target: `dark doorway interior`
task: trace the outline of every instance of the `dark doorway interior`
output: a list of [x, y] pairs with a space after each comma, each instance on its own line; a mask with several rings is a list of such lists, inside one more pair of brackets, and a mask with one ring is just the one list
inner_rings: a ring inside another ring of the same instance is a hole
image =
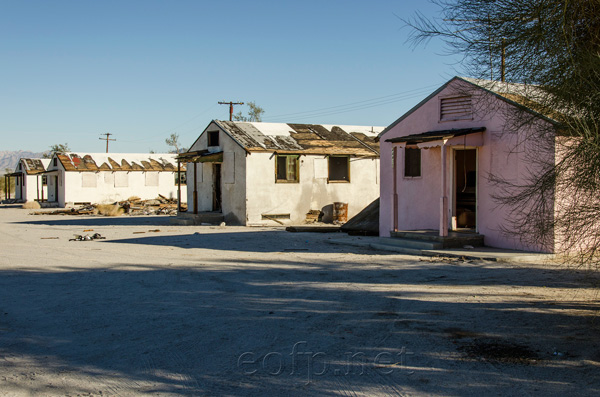
[[477, 165], [477, 156], [476, 149], [465, 149], [463, 150], [455, 150], [455, 184], [454, 188], [455, 196], [455, 205], [456, 227], [459, 228], [476, 229], [476, 213], [477, 205], [476, 201]]
[[222, 201], [221, 178], [221, 164], [216, 162], [213, 166], [213, 211], [222, 212]]

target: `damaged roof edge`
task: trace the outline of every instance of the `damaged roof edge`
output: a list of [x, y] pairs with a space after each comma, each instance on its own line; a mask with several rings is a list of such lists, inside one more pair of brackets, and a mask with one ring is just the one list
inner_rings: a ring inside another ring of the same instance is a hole
[[[211, 124], [214, 123], [225, 133], [237, 144], [243, 149], [245, 150], [247, 154], [251, 154], [251, 152], [238, 140], [225, 128], [219, 123], [219, 120], [212, 120]], [[203, 133], [209, 128], [207, 126], [207, 128]]]

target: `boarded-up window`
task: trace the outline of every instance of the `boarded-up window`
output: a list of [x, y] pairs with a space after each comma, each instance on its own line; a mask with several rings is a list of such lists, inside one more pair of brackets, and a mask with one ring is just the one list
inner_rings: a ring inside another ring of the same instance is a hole
[[457, 120], [472, 119], [472, 115], [471, 96], [458, 96], [456, 97], [442, 98], [440, 102], [440, 120], [443, 121]]
[[329, 174], [328, 180], [336, 182], [350, 182], [350, 164], [348, 156], [331, 156], [328, 158]]
[[421, 177], [421, 149], [415, 148], [405, 148], [405, 162], [404, 177]]
[[97, 178], [95, 173], [82, 173], [82, 187], [87, 188], [93, 188], [97, 187]]
[[154, 187], [155, 186], [159, 186], [159, 173], [157, 172], [145, 172], [145, 186], [150, 186]]
[[127, 172], [115, 172], [114, 177], [114, 185], [116, 188], [119, 187], [127, 187], [129, 186], [128, 181], [128, 176], [129, 176]]
[[281, 155], [276, 157], [276, 183], [295, 183], [299, 182], [299, 156], [295, 155]]
[[111, 186], [114, 185], [114, 179], [115, 181], [114, 174], [115, 173], [109, 172], [105, 172], [104, 175], [104, 183]]
[[235, 152], [224, 152], [223, 155], [222, 181], [225, 184], [231, 184], [235, 183]]

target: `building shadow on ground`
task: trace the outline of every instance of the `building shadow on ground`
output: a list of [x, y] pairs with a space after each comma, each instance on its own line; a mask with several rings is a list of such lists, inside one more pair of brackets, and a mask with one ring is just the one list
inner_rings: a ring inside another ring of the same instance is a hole
[[[212, 261], [207, 257], [197, 265], [170, 268], [116, 263], [89, 271], [66, 267], [61, 271], [35, 270], [0, 271], [0, 389], [26, 394], [74, 394], [81, 393], [215, 395], [282, 395], [395, 394], [446, 395], [532, 394], [549, 395], [597, 394], [599, 390], [598, 366], [600, 347], [592, 313], [600, 308], [596, 302], [536, 299], [519, 289], [525, 271], [536, 287], [558, 288], [581, 286], [583, 281], [572, 274], [548, 273], [536, 268], [486, 267], [472, 272], [456, 264], [432, 263], [374, 271], [337, 260], [302, 265], [296, 260], [264, 260], [239, 263]], [[57, 374], [51, 387], [31, 377], [26, 384], [18, 375], [30, 373], [35, 368]], [[463, 288], [464, 284], [482, 284], [478, 293]], [[29, 360], [34, 367], [23, 367], [23, 360]], [[461, 274], [474, 280], [460, 282]], [[69, 379], [79, 379], [82, 384], [69, 383]]]

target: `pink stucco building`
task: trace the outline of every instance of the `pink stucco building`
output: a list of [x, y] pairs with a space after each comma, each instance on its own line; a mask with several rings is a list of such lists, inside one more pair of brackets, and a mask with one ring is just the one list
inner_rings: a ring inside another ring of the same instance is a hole
[[[531, 176], [538, 157], [554, 162], [555, 152], [552, 146], [544, 152], [543, 145], [520, 144], [532, 135], [530, 129], [555, 128], [555, 121], [524, 106], [527, 86], [454, 77], [389, 126], [380, 135], [381, 183], [380, 236], [387, 237], [399, 230], [438, 230], [440, 236], [445, 236], [451, 231], [476, 232], [484, 236], [484, 245], [501, 248], [549, 252], [554, 252], [554, 242], [525, 242], [516, 234], [510, 234], [510, 208], [499, 205], [494, 196], [500, 193], [499, 187], [491, 182], [491, 176], [499, 177], [517, 184], [524, 182]], [[511, 117], [511, 109], [517, 109], [532, 119], [518, 127]]]

